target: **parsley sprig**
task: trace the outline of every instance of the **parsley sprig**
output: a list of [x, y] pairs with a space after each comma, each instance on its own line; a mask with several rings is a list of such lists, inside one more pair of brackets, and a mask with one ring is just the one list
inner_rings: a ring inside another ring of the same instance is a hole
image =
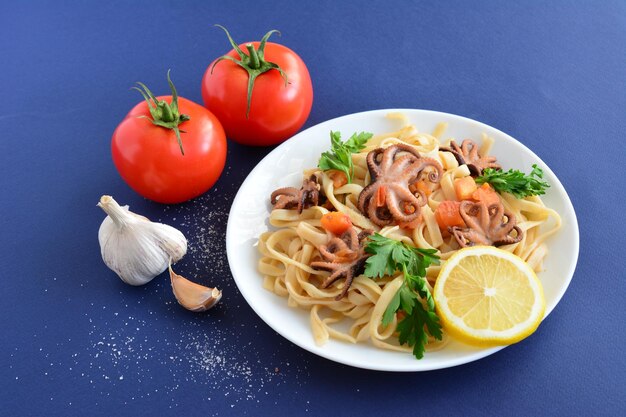
[[529, 176], [520, 171], [511, 169], [506, 172], [489, 168], [484, 169], [482, 175], [476, 178], [476, 182], [480, 184], [484, 183], [488, 183], [492, 185], [497, 192], [505, 192], [513, 194], [517, 198], [523, 198], [528, 196], [541, 195], [545, 194], [545, 189], [551, 186], [548, 183], [542, 180], [543, 176], [543, 171], [535, 163]]
[[398, 324], [399, 342], [413, 347], [413, 355], [419, 359], [423, 357], [429, 334], [440, 341], [442, 337], [442, 331], [439, 319], [435, 312], [435, 304], [426, 280], [426, 268], [432, 264], [439, 265], [439, 259], [434, 249], [421, 249], [410, 246], [405, 243], [388, 238], [378, 234], [371, 235], [365, 250], [372, 255], [366, 260], [365, 275], [372, 278], [379, 278], [400, 271], [404, 273], [404, 282], [391, 301], [384, 313], [382, 321], [383, 326], [389, 325], [397, 311], [402, 310], [407, 314]]
[[328, 170], [332, 169], [342, 171], [346, 174], [349, 183], [352, 182], [353, 169], [352, 154], [360, 151], [365, 148], [365, 143], [374, 135], [365, 132], [355, 133], [345, 142], [341, 142], [341, 136], [340, 132], [336, 132], [330, 131], [331, 143], [331, 151], [327, 151], [322, 154], [317, 166], [323, 170]]

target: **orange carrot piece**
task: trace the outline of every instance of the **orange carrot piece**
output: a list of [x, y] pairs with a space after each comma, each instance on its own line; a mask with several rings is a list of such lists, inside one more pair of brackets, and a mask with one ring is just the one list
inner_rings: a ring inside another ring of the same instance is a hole
[[471, 199], [473, 194], [477, 189], [477, 185], [473, 177], [470, 176], [454, 179], [454, 187], [457, 198], [459, 201]]
[[464, 221], [460, 214], [459, 208], [461, 203], [457, 201], [452, 201], [448, 200], [440, 203], [435, 212], [435, 218], [439, 226], [443, 230], [447, 230], [448, 227], [452, 227], [456, 226], [460, 227], [464, 227], [466, 226]]
[[321, 219], [321, 226], [326, 230], [338, 236], [342, 234], [353, 226], [349, 216], [343, 213], [339, 212], [330, 212], [323, 215]]
[[496, 191], [487, 183], [484, 183], [472, 193], [471, 199], [476, 201], [481, 202], [489, 206], [493, 204], [501, 203], [499, 197]]

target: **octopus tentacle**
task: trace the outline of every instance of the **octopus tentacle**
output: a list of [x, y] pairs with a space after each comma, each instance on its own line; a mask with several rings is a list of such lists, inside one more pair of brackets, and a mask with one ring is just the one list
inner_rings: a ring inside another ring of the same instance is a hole
[[275, 205], [282, 196], [295, 196], [298, 194], [298, 190], [296, 188], [292, 187], [284, 187], [278, 189], [273, 192], [272, 192], [271, 196], [270, 201], [272, 205]]
[[[412, 221], [419, 217], [420, 213], [419, 208], [420, 207], [417, 201], [414, 202], [405, 200], [399, 200], [395, 194], [389, 202], [388, 206], [389, 210], [394, 218], [399, 220], [403, 223], [407, 223]], [[402, 203], [408, 203], [412, 205], [414, 209], [413, 213], [407, 213]], [[410, 196], [415, 200], [418, 200], [412, 195]]]
[[428, 199], [425, 193], [419, 190], [416, 190], [413, 194], [418, 201], [419, 202], [419, 206], [422, 207], [427, 204], [427, 199]]
[[424, 201], [420, 203], [420, 199], [415, 196], [408, 188], [401, 187], [396, 184], [392, 184], [389, 188], [389, 192], [394, 190], [394, 194], [402, 198], [398, 198], [398, 202], [408, 202], [417, 206], [421, 207], [426, 203], [426, 199], [422, 200]]
[[[425, 169], [430, 168], [434, 168], [434, 170], [430, 170], [427, 175], [428, 179], [431, 183], [438, 183], [443, 175], [443, 170], [440, 164], [435, 160], [431, 158], [422, 158], [414, 163], [407, 172], [417, 172], [421, 174]], [[414, 181], [418, 178], [409, 178], [409, 183]]]
[[500, 229], [504, 226], [506, 226], [506, 223], [504, 223], [504, 208], [502, 204], [491, 204], [488, 209], [491, 220], [490, 221], [490, 228], [495, 229]]
[[428, 172], [428, 178], [430, 182], [434, 183], [438, 183], [443, 175], [443, 170], [440, 164], [436, 160], [429, 158], [423, 158], [426, 164], [422, 169], [427, 167], [431, 167], [435, 169]]
[[511, 231], [515, 230], [516, 234], [516, 236], [507, 235], [502, 239], [495, 242], [493, 243], [497, 246], [501, 245], [518, 243], [522, 238], [523, 236], [522, 231], [518, 226], [514, 226], [511, 230]]
[[334, 271], [336, 268], [336, 264], [331, 261], [314, 261], [309, 265], [313, 268], [317, 270]]
[[333, 240], [332, 244], [327, 245], [329, 246], [321, 245], [319, 248], [320, 253], [324, 258], [329, 260], [332, 262], [344, 258], [346, 253], [350, 250], [347, 244], [341, 240], [337, 242], [338, 241]]
[[342, 242], [346, 244], [346, 248], [357, 248], [359, 245], [359, 240], [358, 235], [354, 229], [351, 229], [350, 233], [344, 233], [340, 238]]
[[379, 208], [370, 200], [367, 201], [367, 208], [366, 212], [367, 216], [371, 219], [378, 219], [378, 223], [376, 223], [380, 226], [384, 226], [388, 224], [388, 221], [385, 220], [380, 218], [378, 214], [378, 210]]
[[[419, 153], [412, 147], [408, 145], [399, 143], [394, 145], [390, 146], [383, 151], [383, 157], [381, 165], [381, 169], [384, 171], [388, 171], [400, 160], [404, 158], [413, 159], [419, 159], [420, 157]], [[405, 152], [405, 155], [397, 157], [400, 152]]]
[[405, 152], [412, 155], [420, 160], [421, 156], [417, 150], [413, 147], [409, 145], [401, 143], [400, 143], [393, 145], [393, 147], [391, 153], [394, 158], [398, 152]]
[[[466, 230], [457, 227], [453, 227], [452, 232], [455, 238], [459, 243], [462, 247], [478, 245], [491, 245], [492, 242], [486, 239], [485, 236], [476, 231], [472, 229]], [[459, 242], [465, 242], [462, 244]]]
[[377, 157], [383, 153], [383, 150], [380, 148], [372, 151], [367, 155], [366, 159], [366, 163], [371, 176], [373, 182], [377, 178], [382, 175], [383, 172], [380, 166], [380, 162], [377, 162]]
[[350, 272], [348, 268], [340, 268], [342, 269], [337, 269], [330, 275], [325, 279], [321, 285], [321, 288], [327, 288], [340, 278], [344, 277], [347, 279], [350, 274]]
[[367, 213], [369, 204], [370, 201], [377, 189], [374, 182], [365, 187], [360, 193], [357, 201], [357, 205], [363, 213]]
[[388, 175], [397, 177], [402, 176], [406, 172], [410, 170], [411, 172], [414, 170], [413, 165], [420, 160], [416, 158], [412, 155], [406, 154], [397, 158], [394, 163], [387, 171]]

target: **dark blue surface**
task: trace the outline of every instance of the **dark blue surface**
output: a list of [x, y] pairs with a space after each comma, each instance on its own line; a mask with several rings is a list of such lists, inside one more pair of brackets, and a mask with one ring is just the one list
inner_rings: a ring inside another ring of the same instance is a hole
[[[619, 1], [530, 2], [526, 5], [495, 2], [369, 2], [356, 6], [331, 1], [266, 3], [262, 2], [96, 2], [73, 4], [3, 1], [0, 8], [0, 117], [1, 263], [4, 277], [0, 299], [0, 415], [267, 415], [274, 408], [296, 415], [626, 415], [626, 270], [624, 266], [626, 121], [626, 5]], [[307, 126], [341, 115], [376, 108], [405, 107], [439, 110], [474, 118], [507, 132], [536, 152], [558, 175], [571, 196], [580, 223], [581, 249], [576, 275], [560, 304], [531, 338], [483, 360], [451, 369], [425, 373], [399, 374], [364, 371], [332, 363], [301, 350], [274, 333], [249, 308], [232, 281], [225, 258], [225, 223], [232, 198], [248, 172], [269, 151], [230, 144], [226, 170], [214, 189], [194, 202], [167, 207], [141, 199], [121, 181], [110, 159], [110, 134], [140, 96], [128, 88], [139, 79], [159, 93], [166, 93], [165, 74], [170, 67], [180, 95], [201, 103], [200, 78], [211, 60], [229, 50], [224, 36], [212, 23], [226, 25], [240, 41], [256, 39], [273, 27], [284, 33], [279, 41], [297, 51], [309, 67], [316, 96]], [[174, 302], [166, 275], [139, 289], [126, 286], [102, 264], [96, 233], [104, 215], [95, 205], [101, 194], [111, 194], [141, 214], [179, 227], [190, 239], [190, 254], [177, 266], [180, 273], [225, 289], [223, 303], [206, 315], [187, 313]]]

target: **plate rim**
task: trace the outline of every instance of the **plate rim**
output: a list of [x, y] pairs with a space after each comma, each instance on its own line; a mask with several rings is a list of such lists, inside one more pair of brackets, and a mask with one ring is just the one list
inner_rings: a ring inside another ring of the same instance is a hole
[[[349, 357], [339, 359], [331, 355], [323, 346], [307, 345], [293, 337], [287, 332], [282, 331], [279, 326], [275, 326], [272, 319], [267, 318], [268, 314], [255, 307], [254, 302], [250, 300], [247, 290], [243, 289], [235, 273], [235, 265], [232, 233], [233, 227], [233, 214], [241, 197], [241, 190], [248, 181], [270, 160], [279, 154], [301, 136], [305, 136], [307, 132], [323, 124], [331, 124], [341, 119], [361, 117], [369, 114], [373, 114], [385, 116], [390, 113], [405, 113], [410, 119], [412, 114], [428, 114], [434, 116], [440, 115], [446, 118], [452, 117], [466, 122], [478, 124], [482, 128], [495, 131], [517, 145], [522, 147], [536, 159], [538, 163], [542, 163], [542, 169], [549, 172], [563, 192], [565, 206], [568, 210], [572, 220], [571, 227], [575, 237], [573, 244], [575, 254], [574, 261], [570, 263], [567, 273], [567, 281], [558, 292], [553, 305], [548, 307], [542, 320], [545, 320], [560, 302], [572, 281], [578, 262], [580, 247], [580, 235], [576, 213], [570, 197], [560, 180], [547, 164], [534, 152], [521, 142], [508, 134], [492, 126], [477, 120], [455, 114], [433, 110], [406, 108], [382, 108], [346, 114], [317, 123], [299, 132], [273, 149], [259, 161], [249, 173], [239, 187], [231, 205], [229, 212], [226, 231], [226, 244], [227, 258], [232, 276], [239, 291], [246, 302], [261, 319], [267, 325], [278, 334], [304, 350], [334, 362], [358, 368], [379, 371], [404, 372], [417, 372], [449, 368], [476, 361], [499, 351], [510, 345], [499, 346], [482, 349], [474, 353], [471, 358], [463, 357], [426, 367], [397, 367], [387, 364], [381, 366], [374, 362], [365, 364], [358, 362], [351, 361]], [[421, 362], [416, 360], [416, 365]]]

